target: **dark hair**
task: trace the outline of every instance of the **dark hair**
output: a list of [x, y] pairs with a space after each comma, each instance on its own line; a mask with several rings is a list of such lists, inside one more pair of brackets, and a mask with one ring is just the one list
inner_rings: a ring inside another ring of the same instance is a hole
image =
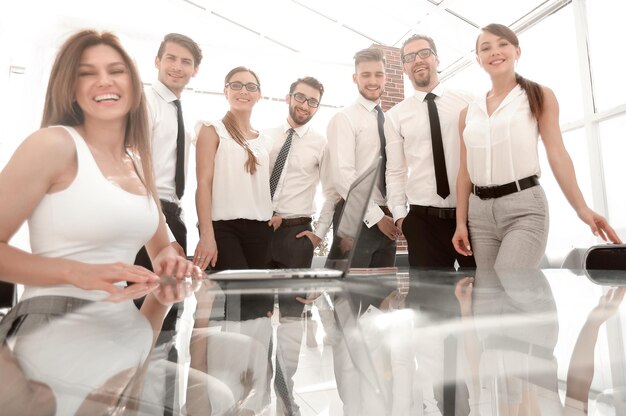
[[302, 83], [307, 85], [319, 91], [320, 95], [320, 102], [324, 92], [324, 87], [322, 83], [313, 77], [308, 76], [306, 77], [300, 78], [293, 82], [290, 87], [289, 92], [291, 95], [294, 91], [298, 84]]
[[[515, 77], [516, 81], [525, 92], [528, 98], [531, 112], [536, 120], [539, 120], [544, 108], [544, 98], [541, 86], [536, 82], [526, 79], [515, 72]], [[505, 39], [518, 49], [519, 46], [519, 40], [515, 33], [505, 25], [493, 23], [482, 28], [481, 31], [490, 33], [501, 38]], [[478, 53], [478, 43], [480, 36], [480, 34], [476, 41], [476, 53]]]
[[85, 50], [94, 46], [105, 45], [110, 47], [120, 54], [129, 72], [131, 82], [132, 94], [131, 107], [127, 116], [124, 144], [126, 148], [130, 150], [141, 158], [142, 170], [140, 176], [150, 195], [156, 195], [153, 178], [146, 103], [141, 79], [133, 61], [123, 48], [115, 35], [109, 32], [98, 32], [94, 30], [83, 30], [68, 38], [60, 49], [53, 64], [47, 88], [41, 127], [47, 127], [55, 125], [78, 126], [84, 124], [84, 113], [75, 99], [76, 91], [76, 81], [81, 58]]
[[435, 55], [438, 55], [436, 46], [433, 39], [431, 37], [424, 35], [418, 34], [414, 34], [403, 42], [401, 49], [401, 55], [404, 56], [404, 50], [407, 44], [408, 44], [414, 41], [420, 40], [424, 40], [428, 42], [431, 49], [434, 51]]
[[198, 67], [201, 62], [203, 57], [201, 49], [197, 43], [187, 36], [181, 34], [175, 33], [170, 33], [165, 36], [160, 45], [157, 53], [157, 57], [161, 60], [165, 51], [166, 45], [169, 42], [175, 43], [185, 48], [192, 54], [194, 61], [194, 67]]
[[[237, 143], [247, 152], [248, 158], [244, 166], [247, 172], [251, 174], [256, 173], [258, 161], [249, 146], [242, 130], [238, 124], [236, 119], [231, 111], [227, 111], [222, 120], [227, 131], [235, 141]], [[226, 75], [224, 83], [227, 84], [233, 75], [240, 72], [248, 72], [254, 76], [259, 86], [259, 94], [260, 92], [260, 82], [256, 73], [248, 68], [241, 66], [234, 68]]]
[[354, 55], [355, 65], [355, 69], [358, 64], [365, 62], [381, 62], [386, 65], [386, 60], [383, 51], [379, 49], [375, 48], [368, 48], [359, 51]]

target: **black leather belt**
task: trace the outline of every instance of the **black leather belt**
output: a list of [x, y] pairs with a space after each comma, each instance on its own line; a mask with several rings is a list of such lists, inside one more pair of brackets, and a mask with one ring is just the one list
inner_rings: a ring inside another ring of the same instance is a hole
[[494, 186], [488, 186], [484, 187], [472, 185], [472, 193], [482, 199], [490, 199], [502, 197], [523, 190], [539, 185], [539, 181], [537, 175], [533, 175], [522, 179], [502, 185]]
[[441, 208], [429, 206], [410, 205], [410, 210], [418, 213], [419, 214], [437, 217], [437, 218], [442, 219], [456, 219], [456, 208]]
[[386, 206], [379, 206], [382, 211], [383, 211], [384, 215], [388, 216], [392, 216], [392, 215], [388, 207]]
[[311, 217], [299, 217], [295, 218], [288, 218], [282, 219], [281, 226], [288, 227], [310, 224], [312, 221]]

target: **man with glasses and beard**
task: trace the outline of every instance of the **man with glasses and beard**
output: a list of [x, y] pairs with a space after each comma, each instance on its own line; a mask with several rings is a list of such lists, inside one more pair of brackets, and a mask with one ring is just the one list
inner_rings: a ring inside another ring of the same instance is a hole
[[[315, 248], [320, 244], [330, 226], [332, 215], [332, 206], [324, 211], [320, 217], [315, 231], [312, 230], [312, 216], [316, 211], [315, 195], [320, 178], [326, 139], [323, 135], [310, 127], [308, 123], [318, 110], [324, 90], [323, 85], [314, 77], [304, 77], [293, 82], [285, 99], [289, 107], [288, 117], [282, 125], [265, 131], [267, 135], [273, 138], [273, 145], [270, 155], [270, 189], [274, 213], [269, 223], [274, 229], [270, 245], [270, 268], [307, 268], [311, 266]], [[292, 378], [297, 368], [302, 333], [301, 318], [304, 306], [306, 294], [279, 295], [280, 321], [277, 337], [277, 351], [275, 384], [278, 405], [277, 414], [300, 414], [292, 396], [293, 384]]]
[[[328, 145], [326, 155], [330, 179], [332, 186], [340, 198], [335, 210], [334, 224], [336, 229], [338, 217], [352, 182], [383, 155], [385, 139], [382, 130], [385, 118], [380, 105], [380, 99], [384, 91], [386, 79], [384, 54], [381, 50], [370, 48], [355, 53], [355, 72], [352, 76], [359, 93], [357, 100], [337, 113], [330, 121], [327, 128]], [[384, 174], [385, 167], [383, 162], [381, 179], [374, 190], [364, 220], [365, 224], [356, 243], [355, 253], [351, 265], [355, 267], [387, 267], [395, 265], [396, 239], [400, 233], [393, 220], [387, 207]]]
[[[396, 105], [388, 112], [385, 127], [387, 158], [387, 184], [389, 205], [396, 225], [401, 229], [408, 243], [409, 261], [410, 266], [452, 268], [456, 259], [461, 267], [475, 267], [474, 258], [462, 256], [456, 252], [451, 242], [456, 228], [456, 180], [459, 167], [459, 113], [473, 98], [471, 94], [461, 91], [444, 88], [439, 81], [437, 69], [439, 62], [436, 46], [430, 37], [422, 35], [413, 35], [404, 42], [401, 51], [404, 72], [411, 81], [416, 93]], [[407, 201], [410, 208], [407, 213]]]

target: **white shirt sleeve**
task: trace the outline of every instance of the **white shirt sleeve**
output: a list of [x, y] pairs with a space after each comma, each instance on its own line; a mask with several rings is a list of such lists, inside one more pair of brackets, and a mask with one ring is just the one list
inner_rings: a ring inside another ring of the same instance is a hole
[[404, 150], [404, 138], [401, 136], [396, 119], [388, 114], [385, 124], [386, 152], [387, 159], [386, 170], [386, 180], [388, 205], [395, 221], [406, 216], [408, 212], [407, 209], [406, 187], [408, 170]]

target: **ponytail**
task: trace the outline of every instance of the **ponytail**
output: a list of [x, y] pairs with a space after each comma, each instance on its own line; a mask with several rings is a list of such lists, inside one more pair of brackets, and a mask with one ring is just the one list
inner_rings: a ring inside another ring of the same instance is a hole
[[525, 92], [527, 96], [532, 114], [538, 122], [543, 111], [544, 105], [544, 98], [542, 89], [540, 85], [535, 82], [529, 80], [516, 73], [515, 72], [515, 77], [516, 81]]
[[235, 141], [237, 143], [247, 152], [248, 158], [244, 166], [245, 170], [251, 174], [251, 175], [256, 173], [259, 163], [249, 146], [246, 139], [235, 118], [231, 111], [228, 111], [222, 120], [227, 131]]

